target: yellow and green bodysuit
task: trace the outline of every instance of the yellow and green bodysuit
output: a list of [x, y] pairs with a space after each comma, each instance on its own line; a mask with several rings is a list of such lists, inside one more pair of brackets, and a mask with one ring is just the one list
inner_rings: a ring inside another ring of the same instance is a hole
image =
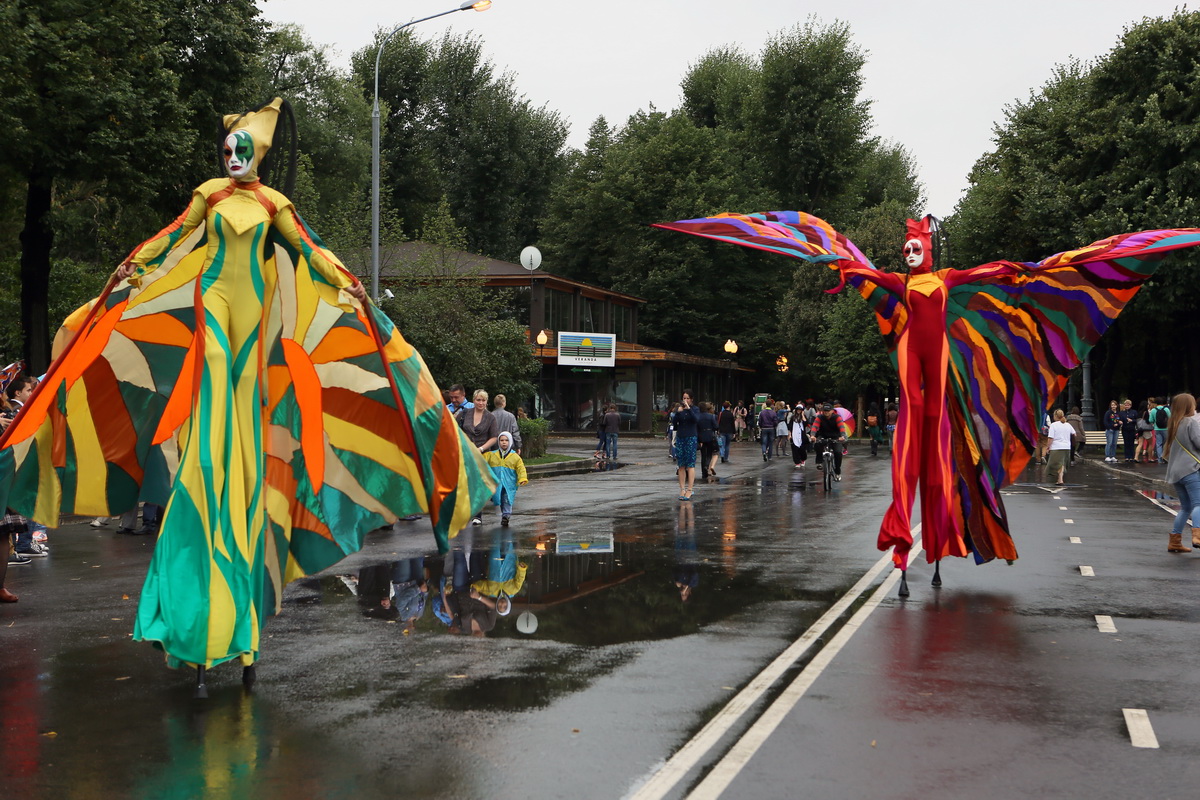
[[236, 658], [251, 664], [258, 656], [260, 630], [266, 614], [276, 612], [285, 582], [324, 569], [361, 547], [365, 534], [409, 513], [429, 513], [441, 551], [495, 491], [490, 471], [450, 416], [421, 357], [374, 305], [364, 307], [345, 290], [356, 282], [306, 225], [285, 196], [259, 183], [251, 170], [247, 180], [214, 179], [197, 188], [185, 213], [129, 256], [135, 272], [68, 319], [56, 342], [57, 358], [23, 412], [0, 437], [0, 503], [52, 526], [60, 514], [109, 515], [132, 509], [139, 500], [165, 505], [158, 541], [140, 602], [133, 636], [161, 645], [172, 663], [210, 666]]

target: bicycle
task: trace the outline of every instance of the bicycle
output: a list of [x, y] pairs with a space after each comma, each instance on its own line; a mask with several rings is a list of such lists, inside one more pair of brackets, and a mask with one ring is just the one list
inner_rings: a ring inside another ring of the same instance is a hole
[[840, 475], [835, 475], [834, 447], [839, 445], [836, 440], [822, 438], [814, 440], [816, 451], [823, 473], [824, 489], [831, 492], [833, 482], [841, 480]]

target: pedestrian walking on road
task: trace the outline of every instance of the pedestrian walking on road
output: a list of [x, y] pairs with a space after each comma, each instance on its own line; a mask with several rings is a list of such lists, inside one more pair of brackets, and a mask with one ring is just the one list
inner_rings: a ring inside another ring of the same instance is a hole
[[797, 403], [792, 415], [789, 429], [791, 450], [795, 468], [804, 468], [806, 464], [808, 439], [807, 435], [805, 409], [802, 403]]
[[1110, 463], [1117, 462], [1117, 446], [1122, 430], [1123, 420], [1117, 400], [1111, 400], [1109, 406], [1103, 417], [1103, 427], [1106, 438], [1104, 461]]
[[706, 480], [711, 475], [716, 478], [715, 466], [717, 458], [717, 418], [712, 412], [713, 407], [711, 403], [705, 402], [700, 404], [700, 411], [697, 422], [697, 435], [702, 478]]
[[1135, 455], [1135, 463], [1152, 463], [1156, 460], [1154, 455], [1155, 443], [1154, 425], [1152, 418], [1155, 406], [1154, 400], [1150, 397], [1142, 409], [1136, 422], [1136, 429], [1138, 433]]
[[1167, 400], [1163, 397], [1157, 397], [1154, 410], [1151, 414], [1151, 420], [1154, 426], [1155, 442], [1155, 458], [1161, 463], [1164, 458], [1164, 450], [1166, 438], [1166, 433], [1171, 413], [1166, 404]]
[[604, 452], [607, 459], [615, 462], [617, 458], [619, 433], [621, 420], [615, 404], [609, 404], [603, 419], [601, 428], [603, 432], [604, 444]]
[[734, 416], [735, 440], [739, 442], [743, 440], [745, 432], [747, 428], [747, 416], [748, 412], [743, 402], [739, 400], [733, 411]]
[[694, 482], [698, 432], [697, 428], [700, 412], [694, 405], [692, 389], [685, 389], [674, 416], [674, 424], [676, 431], [675, 446], [677, 469], [680, 491], [679, 499], [685, 501], [692, 500]]
[[1123, 441], [1125, 463], [1132, 464], [1136, 463], [1135, 455], [1136, 451], [1138, 436], [1137, 424], [1138, 416], [1132, 405], [1132, 400], [1125, 399], [1122, 404], [1120, 413], [1121, 421], [1121, 434]]
[[736, 418], [731, 407], [730, 401], [726, 400], [717, 416], [718, 434], [718, 450], [721, 463], [728, 463], [730, 442], [736, 431]]
[[484, 453], [484, 460], [491, 469], [497, 483], [497, 489], [492, 501], [501, 509], [501, 526], [508, 527], [518, 487], [528, 483], [527, 471], [523, 460], [512, 446], [512, 436], [503, 430], [498, 437], [498, 448]]
[[1190, 517], [1191, 523], [1191, 540], [1194, 547], [1200, 546], [1200, 421], [1196, 416], [1196, 401], [1193, 395], [1184, 393], [1175, 396], [1172, 402], [1163, 453], [1167, 461], [1167, 480], [1175, 485], [1181, 508], [1176, 516], [1169, 538], [1168, 553], [1189, 553], [1193, 549], [1182, 542], [1183, 531]]
[[1070, 461], [1073, 466], [1077, 455], [1081, 453], [1086, 440], [1080, 408], [1077, 406], [1071, 408], [1070, 413], [1066, 415], [1065, 421], [1072, 427], [1076, 435], [1070, 455]]
[[1048, 426], [1049, 456], [1046, 477], [1054, 477], [1056, 485], [1064, 485], [1065, 470], [1073, 450], [1073, 441], [1076, 435], [1073, 427], [1065, 421], [1066, 416], [1061, 409], [1055, 409], [1053, 416], [1053, 422]]
[[771, 405], [766, 405], [758, 416], [758, 425], [760, 430], [762, 455], [764, 461], [770, 460], [772, 454], [776, 428], [778, 421], [776, 413]]

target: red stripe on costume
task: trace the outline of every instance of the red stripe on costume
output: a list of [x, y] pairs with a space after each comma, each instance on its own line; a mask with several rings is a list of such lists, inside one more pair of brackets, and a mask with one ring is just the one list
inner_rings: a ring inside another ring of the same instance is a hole
[[143, 477], [143, 469], [136, 455], [137, 434], [130, 414], [120, 394], [117, 378], [109, 362], [104, 359], [97, 359], [88, 368], [82, 377], [88, 392], [88, 407], [102, 450], [105, 461], [119, 466], [140, 485]]

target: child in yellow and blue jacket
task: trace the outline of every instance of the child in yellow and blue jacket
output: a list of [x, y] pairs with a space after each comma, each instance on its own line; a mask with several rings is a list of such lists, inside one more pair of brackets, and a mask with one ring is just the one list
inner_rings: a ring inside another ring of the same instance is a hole
[[483, 453], [485, 461], [491, 468], [499, 486], [492, 500], [496, 505], [500, 506], [502, 526], [508, 526], [518, 486], [528, 483], [527, 471], [522, 458], [512, 448], [512, 438], [510, 433], [501, 431], [498, 436], [497, 449]]

